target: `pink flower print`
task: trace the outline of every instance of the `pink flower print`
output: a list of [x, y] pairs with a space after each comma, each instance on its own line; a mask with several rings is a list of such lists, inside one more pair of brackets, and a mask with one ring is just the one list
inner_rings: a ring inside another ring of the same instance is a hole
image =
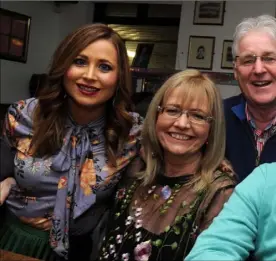
[[124, 261], [128, 261], [129, 259], [129, 253], [125, 253], [123, 254], [122, 255], [122, 260]]
[[31, 167], [30, 169], [31, 169], [32, 174], [35, 174], [37, 171], [38, 173], [38, 171], [41, 167], [42, 166], [41, 162], [37, 161], [38, 162], [34, 162]]
[[120, 199], [119, 200], [123, 198], [125, 195], [125, 188], [121, 188], [123, 189], [119, 189], [116, 193], [116, 199]]
[[44, 163], [44, 165], [46, 169], [44, 174], [48, 174], [49, 173], [51, 169], [52, 161], [48, 159], [49, 160], [45, 160]]
[[135, 260], [138, 261], [148, 261], [149, 257], [150, 257], [152, 248], [150, 240], [141, 243], [136, 246], [134, 250]]
[[53, 240], [50, 236], [50, 245], [54, 248], [56, 248], [58, 245], [58, 241], [54, 239]]
[[139, 217], [140, 216], [142, 212], [142, 208], [137, 208], [135, 211], [135, 217]]
[[109, 247], [109, 253], [111, 254], [115, 253], [115, 245], [113, 244], [112, 243]]
[[135, 226], [136, 230], [137, 229], [141, 227], [142, 225], [142, 221], [143, 220], [139, 219], [137, 221], [136, 219]]
[[126, 221], [125, 224], [127, 226], [131, 224], [133, 220], [133, 217], [129, 216], [128, 216]]
[[58, 184], [58, 189], [64, 189], [67, 185], [67, 177], [65, 176], [61, 176], [63, 177], [60, 177]]
[[155, 185], [153, 186], [148, 190], [148, 194], [151, 194], [154, 190], [156, 187]]
[[190, 234], [191, 238], [195, 241], [197, 239], [198, 233], [198, 226], [194, 226], [196, 227], [193, 227], [192, 232]]
[[123, 235], [122, 237], [122, 235], [118, 235], [117, 234], [116, 239], [117, 244], [121, 244], [122, 242]]

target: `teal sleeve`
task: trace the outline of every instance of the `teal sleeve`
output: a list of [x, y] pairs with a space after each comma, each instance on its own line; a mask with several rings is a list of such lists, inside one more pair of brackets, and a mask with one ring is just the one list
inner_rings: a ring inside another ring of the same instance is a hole
[[266, 168], [264, 165], [257, 168], [242, 182], [236, 187], [228, 202], [226, 202], [223, 209], [218, 216], [214, 220], [210, 227], [199, 236], [193, 248], [190, 253], [185, 259], [185, 261], [208, 261], [245, 260], [251, 250], [254, 250], [254, 241], [257, 235], [257, 229], [258, 225], [259, 213], [262, 203], [263, 197], [263, 193], [265, 189], [266, 174], [265, 173]]

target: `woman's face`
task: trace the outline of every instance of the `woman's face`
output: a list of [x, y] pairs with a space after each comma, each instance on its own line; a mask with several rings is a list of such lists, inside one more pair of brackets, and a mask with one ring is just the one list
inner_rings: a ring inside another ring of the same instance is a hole
[[[174, 118], [165, 113], [160, 112], [157, 118], [156, 127], [156, 131], [158, 139], [164, 151], [164, 155], [166, 159], [173, 157], [177, 157], [181, 156], [182, 159], [185, 159], [198, 156], [203, 146], [206, 142], [208, 138], [210, 129], [210, 123], [206, 122], [202, 124], [194, 123], [190, 121], [188, 116], [184, 112], [179, 118]], [[195, 99], [188, 103], [188, 105], [183, 106], [183, 95], [177, 87], [163, 103], [161, 107], [169, 106], [173, 108], [178, 108], [182, 110], [186, 110], [196, 112], [200, 116], [210, 116], [209, 106], [207, 97]]]
[[64, 86], [67, 93], [71, 100], [72, 110], [79, 108], [86, 108], [93, 109], [93, 113], [95, 117], [99, 117], [104, 114], [106, 103], [108, 100], [112, 98], [115, 92], [118, 81], [118, 61], [117, 52], [113, 43], [105, 39], [101, 39], [94, 42], [89, 45], [74, 59], [73, 63], [67, 71], [64, 78]]

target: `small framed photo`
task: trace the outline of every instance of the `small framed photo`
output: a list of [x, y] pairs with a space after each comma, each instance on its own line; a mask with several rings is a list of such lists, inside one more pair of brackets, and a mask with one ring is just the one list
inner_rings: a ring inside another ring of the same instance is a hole
[[215, 37], [203, 36], [190, 36], [189, 41], [188, 55], [187, 66], [188, 68], [207, 69], [212, 69], [215, 41]]
[[147, 68], [151, 57], [154, 46], [154, 44], [152, 43], [139, 43], [136, 50], [134, 59], [133, 60], [131, 67], [146, 68]]
[[221, 62], [221, 68], [226, 69], [233, 69], [233, 64], [232, 47], [233, 41], [231, 40], [224, 40], [223, 43], [222, 55]]
[[0, 36], [1, 40], [0, 49], [0, 58], [3, 59], [26, 63], [27, 61], [28, 46], [29, 36], [30, 30], [31, 18], [28, 16], [0, 8]]
[[193, 24], [202, 25], [223, 25], [224, 19], [225, 5], [225, 1], [197, 1], [195, 2], [194, 15]]

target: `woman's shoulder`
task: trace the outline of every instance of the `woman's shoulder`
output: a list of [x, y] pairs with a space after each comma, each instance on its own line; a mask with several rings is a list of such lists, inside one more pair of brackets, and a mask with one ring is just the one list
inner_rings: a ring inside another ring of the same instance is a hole
[[32, 117], [33, 112], [38, 102], [39, 101], [35, 98], [31, 98], [24, 100], [20, 100], [10, 105], [7, 111], [7, 114], [15, 117], [20, 115], [24, 115], [27, 117]]
[[218, 188], [226, 186], [233, 186], [237, 184], [237, 176], [228, 161], [224, 160], [223, 160], [214, 173], [214, 182], [212, 182], [218, 186]]
[[7, 111], [6, 115], [6, 119], [4, 123], [4, 133], [7, 132], [12, 136], [30, 135], [32, 131], [33, 121], [33, 113], [35, 108], [37, 104], [37, 99], [34, 98], [30, 98], [30, 99], [18, 101], [10, 105]]

